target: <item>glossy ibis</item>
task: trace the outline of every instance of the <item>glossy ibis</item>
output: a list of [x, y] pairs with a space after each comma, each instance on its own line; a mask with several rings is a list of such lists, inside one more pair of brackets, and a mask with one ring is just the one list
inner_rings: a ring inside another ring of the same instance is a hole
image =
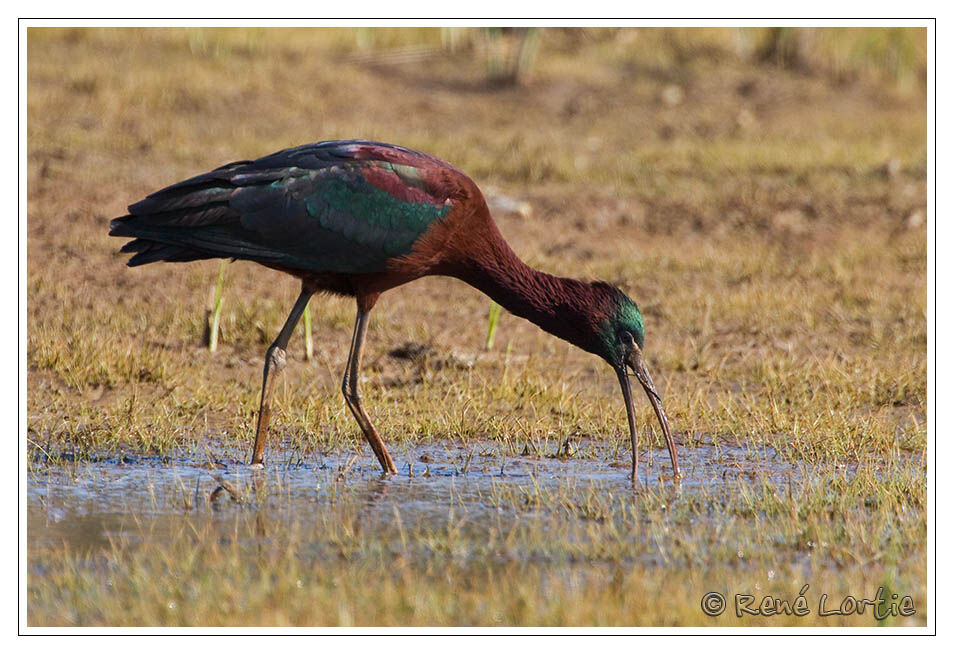
[[300, 278], [302, 290], [285, 324], [267, 352], [252, 464], [263, 464], [274, 381], [285, 365], [285, 350], [293, 330], [313, 293], [324, 292], [357, 298], [357, 317], [342, 386], [344, 397], [385, 472], [397, 471], [384, 443], [362, 405], [359, 389], [361, 358], [371, 312], [381, 293], [426, 275], [445, 275], [460, 279], [482, 291], [512, 313], [530, 321], [546, 331], [604, 359], [615, 370], [625, 401], [632, 447], [632, 479], [637, 479], [638, 441], [628, 367], [645, 390], [663, 430], [676, 476], [679, 472], [674, 440], [658, 394], [643, 359], [644, 323], [636, 304], [613, 285], [558, 277], [535, 270], [521, 261], [502, 237], [476, 184], [459, 170], [435, 157], [396, 146], [361, 140], [321, 142], [287, 149], [253, 161], [234, 162], [160, 190], [128, 208], [129, 214], [111, 221], [109, 235], [134, 238], [121, 251], [136, 254], [127, 262], [130, 267], [158, 261], [182, 262], [213, 258], [247, 259]]

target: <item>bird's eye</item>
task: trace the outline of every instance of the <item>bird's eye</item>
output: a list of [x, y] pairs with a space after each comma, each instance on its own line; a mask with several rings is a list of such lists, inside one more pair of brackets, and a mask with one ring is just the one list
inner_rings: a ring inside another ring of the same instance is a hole
[[626, 330], [622, 330], [619, 335], [621, 342], [627, 345], [632, 346], [635, 342], [632, 333]]

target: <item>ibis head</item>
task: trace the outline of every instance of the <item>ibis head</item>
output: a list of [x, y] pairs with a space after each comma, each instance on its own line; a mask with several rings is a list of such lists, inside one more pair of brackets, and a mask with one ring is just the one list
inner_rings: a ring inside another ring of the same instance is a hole
[[632, 442], [633, 460], [633, 475], [636, 475], [637, 441], [635, 426], [635, 410], [630, 382], [630, 375], [634, 376], [645, 392], [660, 423], [669, 452], [675, 476], [679, 476], [678, 459], [670, 426], [662, 405], [662, 399], [655, 386], [646, 364], [643, 352], [645, 341], [645, 332], [643, 318], [636, 304], [623, 291], [616, 290], [607, 316], [600, 325], [599, 354], [613, 367], [617, 374], [626, 406]]

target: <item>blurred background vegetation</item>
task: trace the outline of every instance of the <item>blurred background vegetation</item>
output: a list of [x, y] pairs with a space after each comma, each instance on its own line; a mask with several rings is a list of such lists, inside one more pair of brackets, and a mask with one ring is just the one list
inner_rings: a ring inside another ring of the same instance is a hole
[[[835, 169], [856, 175], [885, 167], [891, 173], [924, 166], [924, 147], [910, 147], [925, 134], [924, 118], [908, 111], [925, 103], [926, 33], [918, 28], [334, 28], [34, 29], [30, 30], [30, 147], [41, 174], [57, 169], [66, 150], [94, 165], [130, 161], [122, 179], [144, 189], [237, 157], [255, 157], [281, 147], [326, 138], [372, 138], [437, 153], [486, 186], [537, 191], [545, 204], [560, 191], [611, 193], [643, 201], [629, 213], [637, 225], [651, 230], [685, 223], [766, 224], [771, 207], [745, 202], [738, 175], [767, 176], [793, 184]], [[497, 209], [528, 212], [527, 198], [500, 199]], [[174, 167], [157, 176], [145, 160], [157, 161], [168, 153]], [[728, 183], [724, 195], [708, 187], [716, 178]], [[645, 221], [648, 208], [659, 219]]]

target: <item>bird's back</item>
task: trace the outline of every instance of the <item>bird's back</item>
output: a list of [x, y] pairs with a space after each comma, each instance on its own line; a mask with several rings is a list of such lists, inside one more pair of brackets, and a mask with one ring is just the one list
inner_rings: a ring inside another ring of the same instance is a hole
[[156, 261], [182, 261], [226, 257], [251, 260], [282, 269], [305, 272], [355, 274], [384, 272], [392, 260], [408, 255], [426, 232], [450, 217], [454, 209], [481, 198], [475, 186], [462, 172], [435, 157], [396, 146], [368, 141], [323, 141], [284, 150], [253, 161], [238, 161], [167, 187], [130, 206], [128, 215], [111, 221], [110, 235], [135, 238], [123, 247], [123, 252], [136, 252], [127, 265], [135, 266]]

